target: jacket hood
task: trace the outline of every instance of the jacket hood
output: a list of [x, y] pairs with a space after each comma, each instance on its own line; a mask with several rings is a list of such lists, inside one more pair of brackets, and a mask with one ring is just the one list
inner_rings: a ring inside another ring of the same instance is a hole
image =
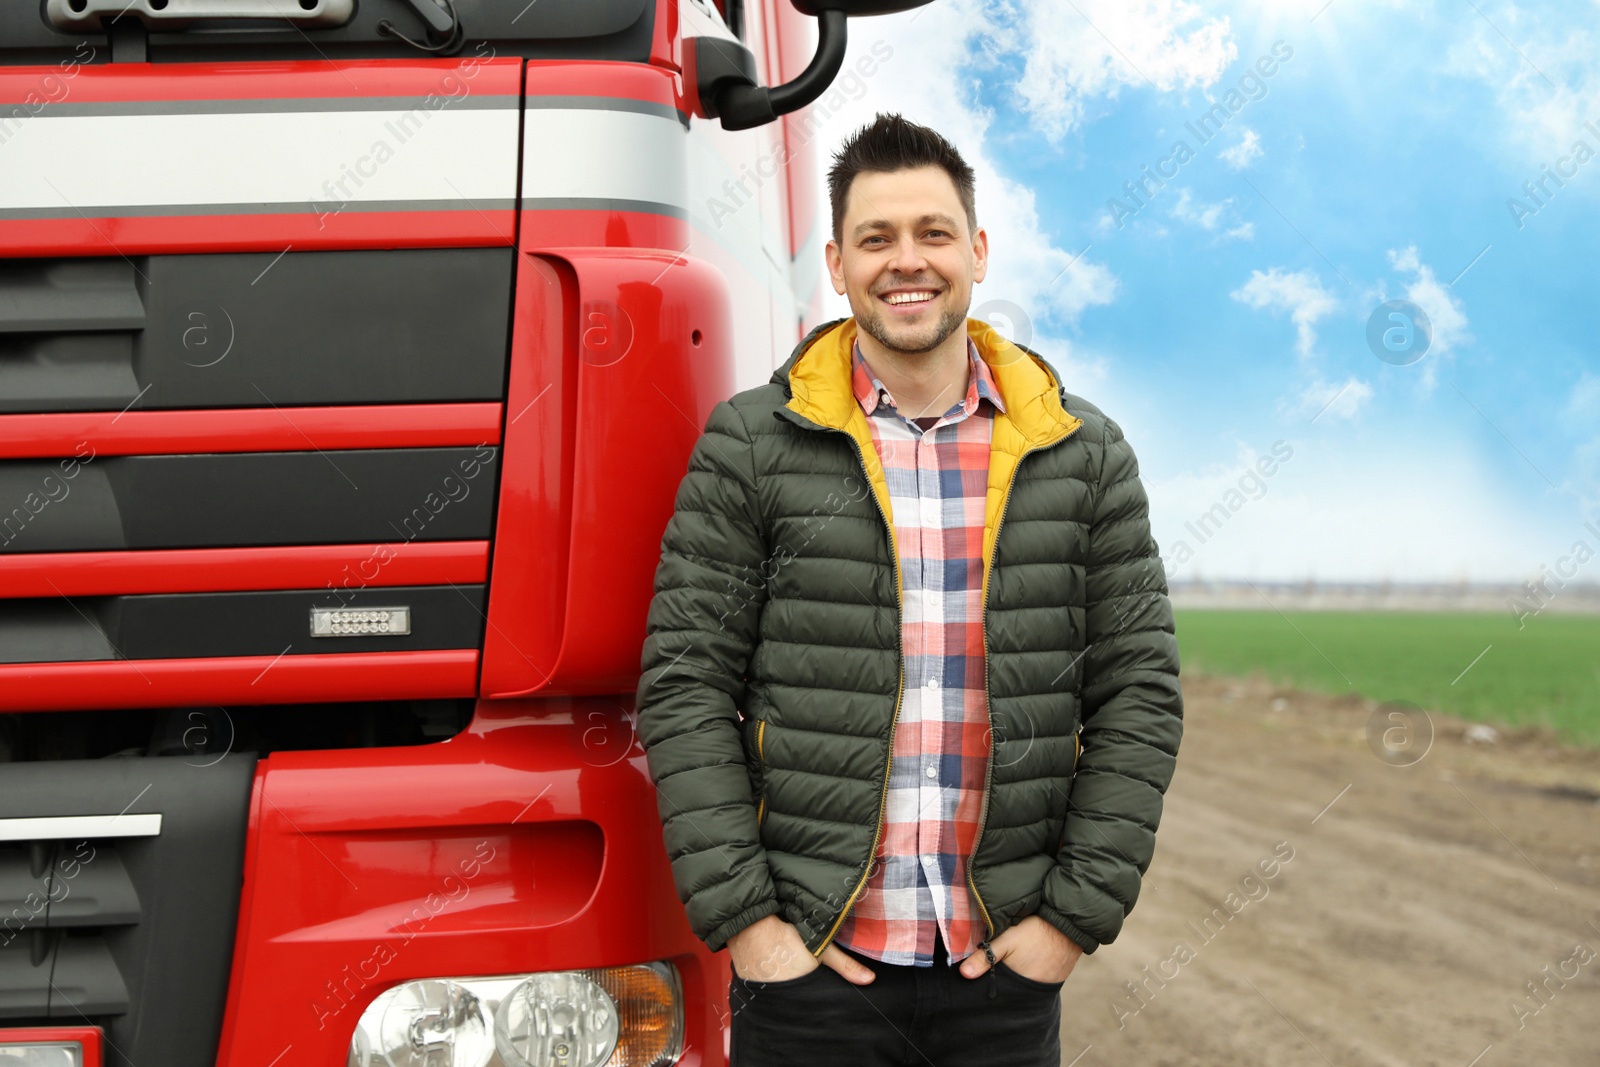
[[[989, 368], [1006, 406], [1008, 419], [1029, 444], [1041, 444], [1074, 431], [1082, 422], [1065, 410], [1061, 400], [1061, 385], [1055, 370], [1042, 357], [1023, 346], [1009, 340], [984, 321], [967, 318], [966, 333]], [[782, 386], [789, 401], [783, 406], [819, 425], [837, 429], [849, 429], [859, 408], [851, 386], [852, 351], [858, 328], [854, 317], [825, 323], [811, 330], [770, 378], [771, 383]]]

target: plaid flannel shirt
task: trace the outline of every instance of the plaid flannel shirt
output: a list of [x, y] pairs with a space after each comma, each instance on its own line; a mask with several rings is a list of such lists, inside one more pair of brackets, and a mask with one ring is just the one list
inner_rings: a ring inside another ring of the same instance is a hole
[[925, 428], [903, 415], [855, 346], [853, 389], [866, 415], [889, 488], [902, 585], [903, 695], [894, 734], [883, 835], [867, 884], [835, 936], [837, 942], [862, 955], [893, 964], [932, 966], [936, 933], [942, 936], [952, 965], [975, 951], [986, 929], [966, 884], [967, 862], [977, 835], [989, 753], [981, 595], [984, 510], [994, 409], [1006, 410], [990, 372], [969, 339], [969, 375], [965, 395], [939, 417], [922, 417]]

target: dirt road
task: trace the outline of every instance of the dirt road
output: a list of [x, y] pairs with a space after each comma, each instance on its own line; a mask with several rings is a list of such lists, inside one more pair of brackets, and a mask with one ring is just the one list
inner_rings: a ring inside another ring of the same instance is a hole
[[[1469, 743], [1465, 723], [1434, 714], [1432, 746], [1415, 762], [1426, 723], [1414, 719], [1413, 745], [1384, 762], [1368, 743], [1372, 703], [1276, 689], [1266, 681], [1186, 678], [1186, 732], [1152, 866], [1139, 903], [1118, 941], [1082, 961], [1064, 991], [1063, 1065], [1286, 1067], [1369, 1065], [1461, 1067], [1600, 1066], [1600, 751], [1564, 748], [1535, 733], [1511, 733], [1492, 743]], [[1384, 709], [1375, 733], [1407, 729]]]

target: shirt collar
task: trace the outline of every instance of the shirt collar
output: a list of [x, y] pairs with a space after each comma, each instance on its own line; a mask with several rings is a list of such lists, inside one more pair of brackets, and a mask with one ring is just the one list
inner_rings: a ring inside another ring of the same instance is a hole
[[[1006, 410], [998, 388], [987, 365], [979, 356], [976, 346], [969, 337], [967, 347], [970, 370], [966, 394], [961, 403], [941, 414], [949, 415], [959, 408], [969, 417], [977, 410], [980, 400], [986, 399], [1002, 413]], [[897, 407], [890, 393], [866, 362], [858, 342], [852, 345], [852, 379], [853, 391], [865, 414], [872, 415], [878, 406], [880, 399], [892, 407]]]

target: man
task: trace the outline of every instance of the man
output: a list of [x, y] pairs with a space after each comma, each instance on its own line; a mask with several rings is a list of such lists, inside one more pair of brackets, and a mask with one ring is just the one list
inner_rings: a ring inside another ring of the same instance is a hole
[[1182, 706], [1170, 603], [1134, 456], [1116, 423], [1062, 387], [1054, 367], [965, 314], [987, 267], [988, 235], [976, 224], [972, 170], [944, 137], [895, 115], [879, 117], [844, 144], [830, 173], [833, 228], [826, 265], [855, 315], [812, 331], [767, 384], [715, 406], [677, 494], [650, 609], [636, 704], [676, 883], [696, 935], [731, 954], [734, 1064], [1059, 1064], [1060, 989], [1079, 956], [1113, 939], [1139, 893], [1181, 736]]

